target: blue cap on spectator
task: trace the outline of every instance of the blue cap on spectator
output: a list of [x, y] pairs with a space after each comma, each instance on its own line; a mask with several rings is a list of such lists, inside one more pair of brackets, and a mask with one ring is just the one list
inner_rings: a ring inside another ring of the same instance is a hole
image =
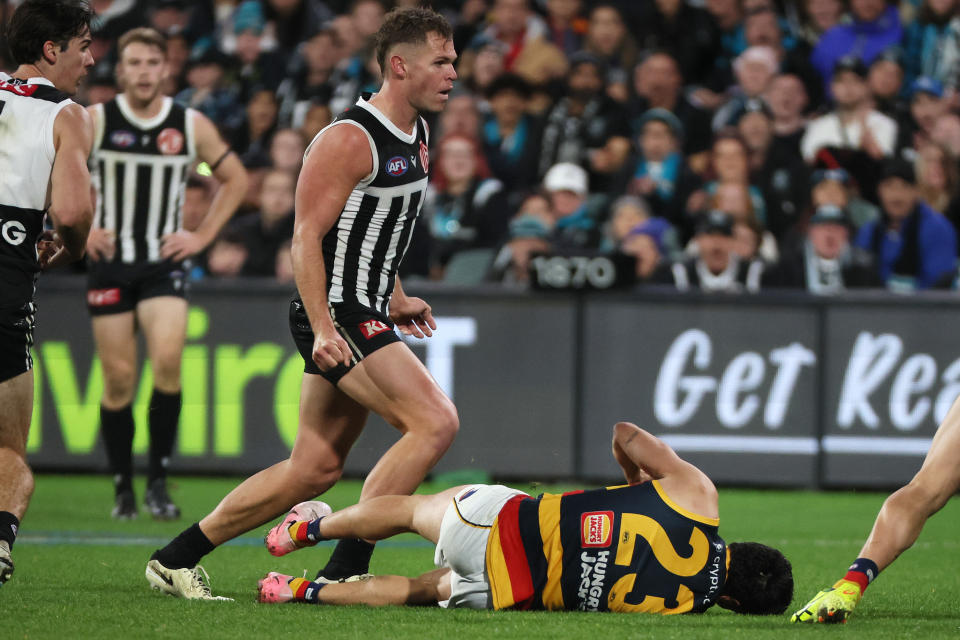
[[666, 234], [670, 231], [671, 227], [668, 221], [663, 218], [657, 217], [653, 217], [635, 226], [627, 233], [627, 237], [638, 235], [646, 235], [652, 238], [659, 252], [664, 254], [665, 238]]
[[848, 71], [854, 73], [862, 78], [866, 78], [867, 74], [867, 69], [860, 57], [853, 55], [847, 55], [838, 59], [835, 63], [833, 69], [834, 76], [842, 72]]
[[510, 221], [508, 229], [510, 239], [527, 238], [546, 238], [550, 235], [550, 231], [545, 222], [537, 216], [530, 214], [522, 214]]
[[892, 45], [883, 50], [880, 54], [871, 61], [871, 67], [875, 64], [882, 61], [893, 62], [903, 68], [903, 57], [904, 53], [902, 48], [898, 45]]
[[811, 178], [811, 186], [815, 186], [825, 181], [833, 181], [841, 183], [845, 186], [849, 186], [851, 178], [848, 172], [842, 168], [835, 168], [831, 169], [821, 169], [814, 172]]
[[941, 82], [935, 78], [928, 76], [920, 76], [912, 83], [910, 92], [911, 100], [919, 93], [925, 93], [939, 98], [943, 97], [944, 88]]
[[846, 226], [850, 226], [850, 220], [846, 212], [843, 208], [833, 205], [822, 205], [816, 209], [814, 214], [809, 221], [810, 225], [823, 224], [838, 224]]
[[701, 215], [696, 227], [696, 234], [716, 234], [729, 236], [733, 236], [733, 220], [731, 216], [722, 210], [712, 210]]
[[649, 122], [654, 121], [658, 121], [667, 125], [678, 140], [682, 140], [684, 133], [684, 128], [682, 123], [678, 117], [670, 111], [664, 108], [652, 108], [643, 113], [638, 123], [638, 130], [642, 131], [643, 127]]
[[234, 27], [234, 32], [238, 34], [249, 30], [255, 32], [258, 36], [263, 32], [265, 25], [265, 20], [263, 10], [260, 4], [257, 0], [245, 0], [235, 9], [233, 21]]

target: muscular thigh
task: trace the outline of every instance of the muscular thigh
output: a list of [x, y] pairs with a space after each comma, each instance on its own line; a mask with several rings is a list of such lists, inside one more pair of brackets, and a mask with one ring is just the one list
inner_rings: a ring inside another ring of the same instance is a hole
[[422, 417], [441, 408], [447, 409], [451, 403], [423, 364], [403, 342], [397, 342], [379, 349], [362, 360], [341, 379], [338, 387], [361, 404], [380, 415], [388, 422], [404, 432], [418, 427]]
[[930, 489], [950, 495], [960, 489], [960, 398], [957, 398], [938, 429], [921, 469], [916, 478]]
[[0, 414], [0, 447], [10, 448], [21, 455], [25, 454], [26, 444], [33, 406], [33, 394], [34, 384], [33, 371], [32, 369], [0, 383], [0, 407], [4, 407]]
[[290, 461], [295, 465], [314, 464], [319, 460], [336, 460], [340, 467], [363, 428], [369, 412], [366, 408], [331, 384], [320, 375], [305, 373], [301, 385], [298, 430]]
[[149, 356], [155, 363], [178, 364], [182, 353], [185, 341], [188, 305], [184, 298], [171, 296], [159, 296], [141, 300], [136, 307], [137, 320], [144, 335]]
[[92, 320], [93, 332], [98, 354], [106, 376], [108, 380], [117, 376], [134, 376], [137, 354], [135, 327], [135, 320], [133, 310], [127, 312], [93, 316]]

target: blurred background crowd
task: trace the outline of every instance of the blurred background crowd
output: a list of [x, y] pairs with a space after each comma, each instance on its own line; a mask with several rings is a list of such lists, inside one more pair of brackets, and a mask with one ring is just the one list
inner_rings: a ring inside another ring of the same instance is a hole
[[[957, 287], [957, 233], [960, 218], [960, 0], [438, 0], [429, 4], [453, 23], [459, 80], [444, 113], [431, 117], [431, 187], [400, 275], [465, 285], [496, 281], [512, 287], [529, 286], [532, 256], [627, 255], [633, 281], [685, 290], [746, 291], [788, 287], [826, 294], [862, 286], [902, 291]], [[192, 268], [196, 279], [257, 276], [292, 282], [289, 252], [297, 176], [306, 144], [363, 92], [376, 92], [381, 78], [370, 43], [387, 10], [421, 2], [374, 0], [92, 0], [95, 66], [77, 99], [87, 105], [115, 96], [115, 41], [135, 26], [153, 26], [168, 37], [170, 72], [165, 93], [211, 117], [246, 166], [252, 180], [242, 209]], [[185, 186], [184, 217], [188, 229], [203, 218], [214, 190], [201, 167]], [[17, 1], [0, 2], [0, 18], [11, 13]]]

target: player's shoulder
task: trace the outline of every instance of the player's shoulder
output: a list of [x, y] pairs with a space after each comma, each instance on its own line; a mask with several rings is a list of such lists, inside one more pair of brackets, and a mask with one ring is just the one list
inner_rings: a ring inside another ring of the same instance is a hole
[[349, 154], [353, 154], [369, 148], [369, 134], [361, 124], [352, 119], [338, 119], [319, 132], [308, 146], [306, 154], [309, 155], [316, 152], [325, 153], [332, 153], [347, 159]]

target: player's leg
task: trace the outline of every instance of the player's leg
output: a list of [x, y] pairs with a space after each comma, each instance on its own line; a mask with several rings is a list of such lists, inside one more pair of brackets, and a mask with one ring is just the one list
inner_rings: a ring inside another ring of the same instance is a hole
[[185, 298], [165, 295], [143, 299], [138, 303], [136, 311], [138, 322], [144, 335], [153, 375], [153, 385], [148, 414], [150, 445], [147, 489], [144, 502], [155, 519], [174, 519], [179, 517], [180, 511], [170, 498], [166, 485], [167, 467], [175, 445], [181, 408], [181, 362], [186, 333], [188, 305]]
[[33, 476], [26, 460], [26, 444], [33, 406], [34, 379], [32, 369], [0, 382], [0, 406], [4, 407], [0, 415], [0, 586], [14, 573], [10, 553], [34, 488]]
[[103, 374], [104, 390], [100, 408], [101, 430], [110, 469], [114, 479], [115, 499], [113, 517], [124, 519], [136, 517], [137, 512], [132, 483], [133, 470], [132, 447], [135, 429], [132, 406], [136, 380], [137, 350], [134, 311], [122, 310], [115, 313], [95, 313], [92, 318], [93, 335]]
[[[401, 438], [384, 454], [366, 477], [361, 495], [361, 501], [381, 495], [403, 495], [412, 493], [452, 443], [459, 426], [456, 409], [421, 362], [403, 342], [395, 341], [372, 352], [352, 368], [339, 382], [339, 388], [364, 406], [380, 415], [402, 433]], [[345, 538], [337, 545], [327, 564], [318, 574], [318, 578], [336, 580], [367, 573], [372, 546], [358, 538]]]
[[921, 468], [910, 482], [887, 498], [878, 515], [870, 535], [845, 576], [830, 589], [821, 590], [807, 605], [792, 616], [794, 622], [845, 622], [856, 606], [869, 584], [904, 551], [914, 544], [928, 518], [941, 509], [960, 486], [960, 398], [957, 398], [939, 427]]

